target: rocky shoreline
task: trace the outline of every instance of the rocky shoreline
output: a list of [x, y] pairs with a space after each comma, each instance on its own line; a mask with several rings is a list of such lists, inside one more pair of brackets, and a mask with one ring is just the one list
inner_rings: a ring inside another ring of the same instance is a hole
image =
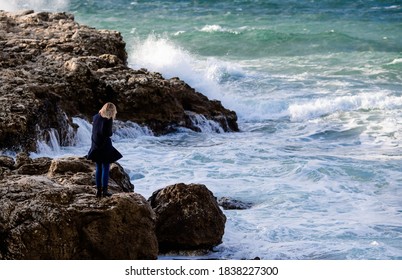
[[0, 12], [0, 149], [16, 152], [16, 158], [0, 155], [0, 259], [158, 259], [158, 254], [172, 252], [206, 252], [222, 242], [226, 219], [216, 198], [204, 185], [179, 183], [156, 191], [148, 200], [134, 191], [134, 187], [123, 167], [117, 163], [111, 164], [110, 177], [110, 189], [113, 197], [99, 199], [95, 197], [94, 176], [95, 168], [93, 163], [82, 157], [50, 158], [30, 158], [28, 153], [36, 150], [38, 141], [48, 141], [50, 131], [56, 132], [60, 145], [70, 145], [78, 127], [72, 121], [72, 117], [80, 117], [89, 121], [105, 102], [113, 102], [117, 105], [119, 125], [135, 123], [150, 129], [157, 135], [172, 132], [181, 127], [199, 130], [193, 118], [197, 116], [216, 123], [225, 131], [238, 131], [236, 113], [223, 107], [219, 101], [209, 99], [178, 78], [165, 79], [161, 74], [142, 69], [135, 70], [128, 67], [125, 43], [119, 31], [99, 30], [76, 23], [72, 14], [36, 12], [30, 10], [16, 13]]
[[60, 260], [83, 259], [157, 259], [159, 254], [173, 251], [194, 252], [206, 252], [221, 243], [224, 232], [226, 218], [219, 206], [216, 199], [206, 186], [198, 184], [176, 184], [157, 191], [147, 200], [140, 194], [136, 193], [128, 175], [118, 163], [112, 164], [110, 174], [110, 191], [114, 194], [109, 198], [96, 198], [94, 177], [95, 169], [92, 162], [80, 157], [68, 157], [55, 159], [47, 158], [32, 159], [22, 152], [15, 159], [5, 156], [0, 156], [0, 259], [56, 259]]
[[63, 13], [35, 12], [31, 10], [17, 13], [0, 12], [0, 150], [8, 149], [15, 151], [35, 151], [38, 140], [44, 141], [48, 140], [50, 130], [56, 131], [61, 145], [69, 145], [74, 137], [77, 127], [72, 121], [72, 117], [80, 117], [90, 121], [92, 117], [106, 101], [116, 103], [118, 114], [117, 119], [124, 122], [129, 121], [149, 128], [157, 135], [173, 132], [181, 126], [194, 130], [200, 130], [194, 122], [194, 116], [201, 116], [206, 119], [218, 123], [224, 131], [238, 131], [237, 118], [236, 113], [223, 107], [220, 101], [209, 99], [178, 78], [165, 79], [161, 74], [142, 69], [135, 70], [128, 67], [125, 43], [119, 31], [99, 30], [75, 22], [72, 14]]

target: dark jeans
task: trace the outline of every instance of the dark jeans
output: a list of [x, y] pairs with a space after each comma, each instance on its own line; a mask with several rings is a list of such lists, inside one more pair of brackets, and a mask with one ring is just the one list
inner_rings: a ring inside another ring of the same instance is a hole
[[96, 162], [96, 172], [95, 176], [97, 188], [100, 189], [103, 187], [103, 188], [107, 188], [108, 184], [109, 177], [109, 173], [110, 163], [106, 163]]

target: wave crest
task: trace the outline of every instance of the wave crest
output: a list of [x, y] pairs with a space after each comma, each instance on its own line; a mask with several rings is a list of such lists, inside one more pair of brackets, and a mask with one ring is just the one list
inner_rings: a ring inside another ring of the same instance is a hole
[[289, 116], [292, 121], [300, 121], [318, 118], [338, 112], [347, 112], [359, 110], [391, 109], [402, 108], [402, 97], [390, 96], [383, 93], [379, 93], [371, 95], [363, 94], [352, 96], [346, 96], [338, 97], [333, 99], [323, 98], [301, 104], [290, 104], [288, 110]]

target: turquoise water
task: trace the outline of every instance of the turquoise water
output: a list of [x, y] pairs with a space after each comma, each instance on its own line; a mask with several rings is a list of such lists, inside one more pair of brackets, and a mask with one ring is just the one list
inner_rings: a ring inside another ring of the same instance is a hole
[[[120, 30], [127, 44], [130, 67], [142, 67], [162, 73], [166, 78], [178, 76], [211, 99], [219, 99], [227, 107], [238, 112], [241, 133], [215, 133], [211, 123], [200, 122], [202, 134], [185, 130], [171, 135], [154, 137], [151, 132], [136, 126], [117, 130], [114, 136], [115, 144], [124, 154], [121, 164], [127, 169], [135, 186], [135, 191], [148, 198], [154, 190], [175, 183], [204, 183], [217, 197], [226, 196], [254, 204], [250, 210], [224, 211], [228, 219], [223, 241], [209, 257], [213, 258], [238, 259], [259, 257], [263, 259], [402, 259], [402, 153], [401, 148], [402, 112], [402, 1], [126, 1], [122, 0], [84, 1], [0, 1], [0, 9], [29, 8], [72, 12], [80, 23], [100, 28]], [[40, 155], [84, 154], [89, 147], [90, 124], [76, 118], [80, 128], [76, 146], [62, 147], [49, 143], [39, 143]]]

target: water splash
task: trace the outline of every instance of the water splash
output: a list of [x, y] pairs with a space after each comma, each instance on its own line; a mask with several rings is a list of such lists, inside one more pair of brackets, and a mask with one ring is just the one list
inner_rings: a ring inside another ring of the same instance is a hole
[[[31, 154], [31, 156], [36, 157], [43, 156], [56, 157], [64, 154], [70, 150], [73, 150], [79, 148], [83, 152], [90, 147], [91, 143], [92, 128], [92, 124], [83, 119], [77, 117], [73, 119], [73, 123], [79, 126], [75, 133], [72, 128], [69, 131], [69, 135], [67, 135], [70, 140], [70, 142], [65, 145], [61, 143], [60, 137], [56, 129], [52, 128], [41, 133], [45, 136], [43, 138], [37, 141], [37, 152]], [[138, 138], [144, 136], [153, 136], [153, 132], [148, 127], [144, 127], [132, 122], [123, 122], [116, 120], [114, 123], [114, 133], [112, 137], [112, 141], [120, 141]]]
[[168, 38], [151, 34], [144, 40], [137, 38], [133, 40], [129, 49], [129, 64], [133, 69], [144, 68], [152, 71], [161, 73], [165, 78], [179, 77], [191, 86], [211, 99], [221, 100], [223, 105], [230, 108], [232, 103], [231, 96], [226, 96], [220, 83], [226, 81], [228, 76], [235, 76], [240, 77], [244, 74], [241, 69], [232, 63], [221, 61], [215, 58], [201, 59], [176, 44]]
[[205, 116], [199, 114], [195, 114], [191, 112], [186, 112], [186, 113], [189, 117], [193, 125], [194, 126], [204, 133], [224, 133], [224, 131], [222, 127], [216, 122], [212, 120], [208, 120]]
[[141, 126], [136, 123], [130, 121], [124, 122], [118, 121], [114, 121], [115, 133], [114, 131], [113, 139], [117, 141], [117, 140], [132, 139], [137, 138], [143, 136], [153, 136], [154, 134], [152, 130], [146, 126]]
[[60, 138], [58, 133], [56, 129], [52, 128], [50, 129], [44, 133], [47, 137], [48, 135], [48, 140], [38, 140], [37, 145], [37, 152], [32, 154], [38, 155], [49, 156], [51, 157], [60, 154], [61, 149], [60, 142]]
[[70, 3], [70, 0], [9, 0], [7, 1], [3, 0], [0, 4], [0, 10], [10, 11], [11, 12], [19, 10], [28, 9], [32, 9], [36, 11], [66, 11]]

